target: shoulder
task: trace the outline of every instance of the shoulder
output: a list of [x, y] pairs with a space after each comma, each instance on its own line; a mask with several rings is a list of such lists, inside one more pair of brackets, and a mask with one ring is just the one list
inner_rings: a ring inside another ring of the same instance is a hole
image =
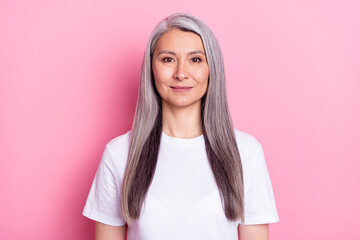
[[129, 149], [131, 139], [131, 135], [132, 131], [131, 130], [126, 133], [110, 140], [106, 145], [107, 149], [115, 154], [118, 153], [123, 153], [124, 151]]
[[262, 147], [260, 142], [252, 135], [248, 133], [241, 131], [235, 128], [234, 129], [235, 137], [237, 142], [238, 148], [240, 152], [257, 152], [259, 148], [261, 148]]
[[245, 177], [249, 177], [248, 176], [254, 167], [260, 159], [262, 156], [262, 146], [260, 142], [252, 135], [248, 133], [241, 131], [237, 129], [234, 129], [235, 137], [237, 142], [237, 146], [240, 154], [242, 165]]
[[132, 134], [131, 130], [126, 133], [110, 140], [106, 145], [105, 150], [109, 156], [109, 160], [113, 168], [115, 168], [117, 172], [121, 173], [122, 174], [124, 172], [126, 165], [131, 139], [131, 134]]

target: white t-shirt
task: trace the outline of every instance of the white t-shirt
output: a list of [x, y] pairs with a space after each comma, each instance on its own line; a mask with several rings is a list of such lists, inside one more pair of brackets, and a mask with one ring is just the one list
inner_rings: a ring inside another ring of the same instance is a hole
[[[267, 169], [261, 144], [255, 138], [248, 134], [235, 129], [235, 135], [241, 158], [243, 170], [245, 219], [244, 223], [227, 220], [222, 207], [220, 196], [206, 153], [203, 135], [190, 139], [182, 139], [169, 136], [162, 132], [157, 165], [153, 179], [146, 196], [139, 220], [128, 226], [127, 240], [175, 240], [179, 239], [214, 240], [238, 240], [237, 224], [258, 224], [271, 223], [279, 221], [270, 179]], [[83, 215], [98, 222], [114, 226], [120, 226], [126, 224], [122, 216], [120, 201], [121, 186], [127, 159], [130, 142], [131, 130], [125, 134], [110, 141], [106, 146], [83, 211]]]

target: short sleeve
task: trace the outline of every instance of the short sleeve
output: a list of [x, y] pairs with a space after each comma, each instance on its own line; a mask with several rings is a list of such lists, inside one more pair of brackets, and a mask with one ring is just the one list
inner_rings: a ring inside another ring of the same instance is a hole
[[278, 222], [279, 218], [277, 212], [272, 186], [269, 175], [265, 160], [262, 146], [260, 143], [254, 156], [250, 156], [252, 164], [250, 169], [249, 182], [247, 189], [245, 189], [244, 204], [244, 217], [245, 221], [242, 225], [262, 224]]
[[95, 176], [83, 211], [83, 215], [93, 220], [106, 224], [114, 226], [121, 226], [126, 223], [123, 218], [121, 210], [120, 199], [120, 186], [118, 176], [112, 163], [108, 148], [106, 147], [104, 151]]

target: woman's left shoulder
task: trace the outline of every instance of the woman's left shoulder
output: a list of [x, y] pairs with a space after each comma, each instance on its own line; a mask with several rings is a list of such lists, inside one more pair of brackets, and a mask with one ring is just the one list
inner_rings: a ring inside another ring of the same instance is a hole
[[261, 147], [262, 147], [260, 142], [252, 135], [246, 132], [238, 130], [239, 129], [234, 128], [234, 132], [238, 147], [239, 151], [242, 152], [255, 152]]

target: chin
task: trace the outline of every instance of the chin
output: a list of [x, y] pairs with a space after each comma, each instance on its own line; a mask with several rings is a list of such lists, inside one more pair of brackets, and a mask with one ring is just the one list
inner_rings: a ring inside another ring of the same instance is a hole
[[179, 101], [167, 102], [167, 103], [170, 107], [183, 108], [194, 106], [198, 104], [200, 107], [201, 103], [201, 100], [197, 101]]

